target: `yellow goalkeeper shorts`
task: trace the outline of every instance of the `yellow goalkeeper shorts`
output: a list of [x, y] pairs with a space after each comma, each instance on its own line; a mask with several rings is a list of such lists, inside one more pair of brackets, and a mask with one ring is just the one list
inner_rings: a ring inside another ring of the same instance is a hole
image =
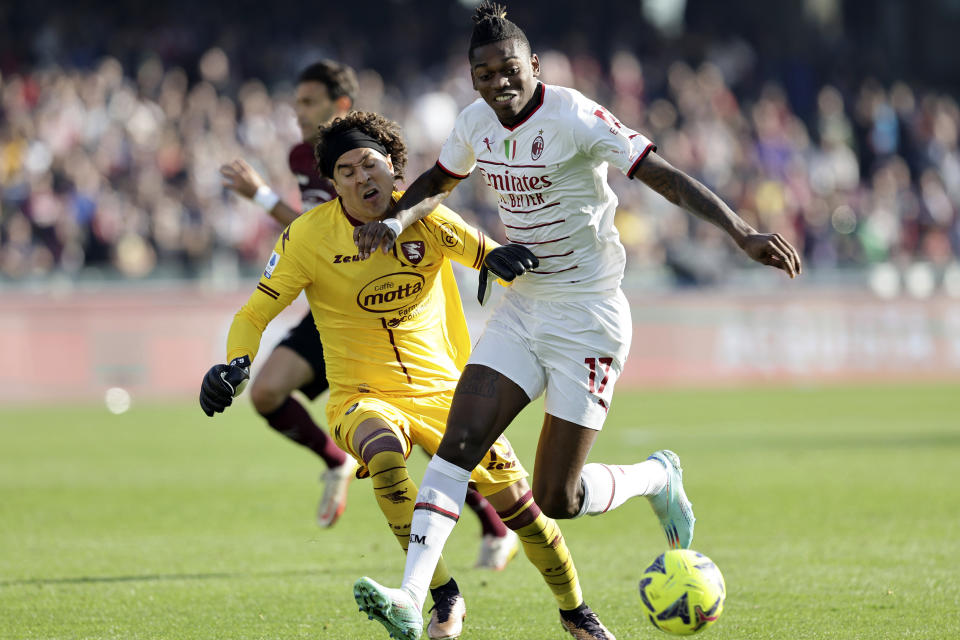
[[[454, 391], [445, 392], [421, 397], [392, 397], [361, 394], [353, 396], [336, 408], [328, 408], [327, 415], [331, 433], [337, 445], [352, 456], [362, 466], [358, 475], [362, 477], [366, 472], [360, 455], [353, 447], [353, 436], [359, 425], [368, 419], [378, 418], [384, 421], [403, 444], [405, 457], [409, 456], [413, 444], [418, 445], [431, 455], [435, 454], [446, 428], [446, 421]], [[480, 493], [486, 496], [493, 494], [528, 476], [506, 437], [501, 435], [484, 456], [481, 462], [471, 473], [471, 482], [475, 483]]]

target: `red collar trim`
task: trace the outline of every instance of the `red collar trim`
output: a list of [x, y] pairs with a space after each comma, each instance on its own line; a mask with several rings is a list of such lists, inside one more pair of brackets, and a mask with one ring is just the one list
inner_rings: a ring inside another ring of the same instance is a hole
[[540, 93], [540, 102], [522, 121], [511, 127], [501, 124], [506, 130], [513, 131], [529, 120], [544, 104], [547, 86], [542, 82], [538, 85], [544, 89]]
[[366, 223], [364, 223], [356, 219], [349, 214], [345, 208], [343, 204], [342, 199], [338, 195], [338, 200], [341, 210], [348, 221], [353, 227], [359, 227]]

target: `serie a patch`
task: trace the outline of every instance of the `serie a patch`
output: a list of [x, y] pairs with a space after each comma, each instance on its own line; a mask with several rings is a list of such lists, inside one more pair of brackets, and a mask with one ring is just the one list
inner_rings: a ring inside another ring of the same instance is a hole
[[265, 278], [270, 279], [280, 259], [280, 255], [274, 250], [266, 266], [263, 274]]

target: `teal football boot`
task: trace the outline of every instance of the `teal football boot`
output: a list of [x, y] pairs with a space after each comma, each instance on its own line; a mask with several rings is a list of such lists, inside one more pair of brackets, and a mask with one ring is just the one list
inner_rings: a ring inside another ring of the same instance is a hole
[[647, 460], [655, 460], [664, 465], [667, 473], [667, 483], [660, 493], [647, 497], [662, 526], [671, 549], [688, 549], [692, 543], [695, 519], [691, 503], [685, 494], [682, 482], [682, 469], [677, 455], [669, 450], [660, 450], [649, 456]]
[[423, 620], [421, 612], [411, 596], [404, 590], [384, 587], [368, 577], [362, 577], [354, 583], [354, 597], [362, 612], [367, 613], [369, 619], [378, 620], [387, 630], [390, 637], [400, 640], [419, 640], [423, 630]]

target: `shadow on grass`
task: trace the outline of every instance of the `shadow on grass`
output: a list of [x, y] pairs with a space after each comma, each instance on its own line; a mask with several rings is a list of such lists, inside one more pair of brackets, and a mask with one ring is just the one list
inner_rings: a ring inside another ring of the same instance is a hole
[[288, 570], [286, 571], [251, 572], [226, 572], [163, 574], [129, 575], [119, 576], [84, 576], [69, 578], [36, 578], [9, 580], [0, 580], [0, 587], [31, 585], [75, 585], [90, 584], [136, 582], [233, 579], [239, 578], [305, 577], [322, 574], [322, 570]]

